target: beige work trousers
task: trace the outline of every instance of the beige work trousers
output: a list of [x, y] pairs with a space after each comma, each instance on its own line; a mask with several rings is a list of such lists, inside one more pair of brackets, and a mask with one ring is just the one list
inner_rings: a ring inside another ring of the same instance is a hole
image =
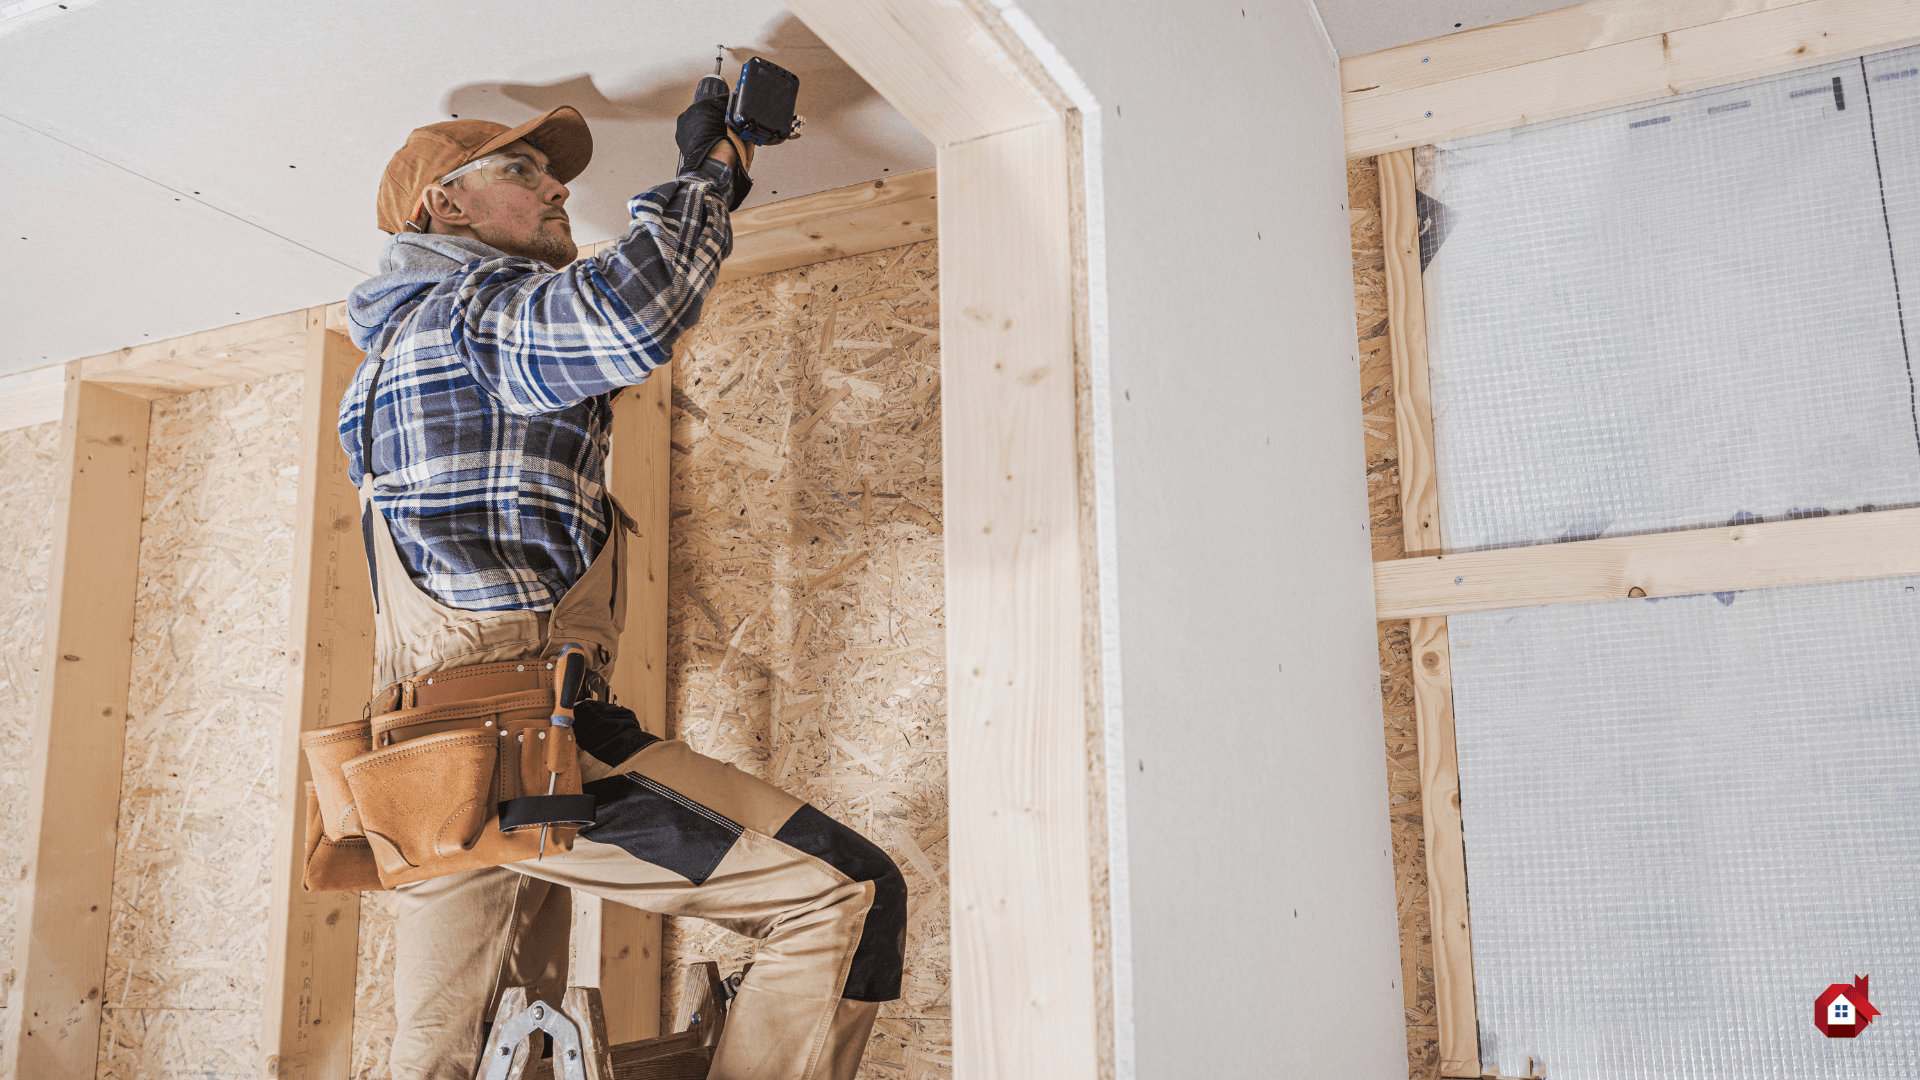
[[[629, 720], [594, 727], [584, 712], [576, 728], [585, 790], [596, 797], [596, 817], [569, 852], [402, 885], [398, 888], [395, 993], [398, 1026], [390, 1060], [395, 1080], [471, 1080], [482, 1044], [482, 1027], [504, 988], [527, 984], [552, 1003], [564, 991], [572, 889], [661, 914], [704, 918], [757, 941], [753, 968], [738, 990], [709, 1076], [718, 1080], [852, 1080], [881, 1002], [898, 997], [907, 892], [899, 871], [879, 847], [795, 797], [679, 742], [654, 739]], [[585, 645], [604, 676], [619, 632], [623, 513], [615, 506], [609, 543], [553, 612], [468, 612], [446, 607], [413, 585], [377, 508], [369, 521], [375, 583], [377, 668], [383, 679], [404, 680], [475, 663], [554, 655], [568, 640]]]

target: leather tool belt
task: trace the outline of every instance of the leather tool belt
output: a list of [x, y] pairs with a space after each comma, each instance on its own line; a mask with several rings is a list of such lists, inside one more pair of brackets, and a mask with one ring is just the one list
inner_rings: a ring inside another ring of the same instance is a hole
[[[583, 794], [572, 729], [552, 725], [556, 702], [552, 662], [532, 659], [453, 668], [403, 681], [377, 694], [362, 721], [304, 732], [300, 739], [314, 779], [307, 784], [306, 858], [303, 885], [309, 891], [372, 891], [463, 871], [535, 858], [543, 844], [548, 852], [571, 850], [578, 829], [594, 822], [594, 797]], [[550, 777], [547, 741], [566, 740], [558, 777]]]

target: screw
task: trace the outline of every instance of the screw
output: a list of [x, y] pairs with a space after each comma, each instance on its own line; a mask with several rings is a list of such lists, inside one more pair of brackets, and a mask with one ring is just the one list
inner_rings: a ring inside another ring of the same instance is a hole
[[1425, 113], [1425, 118], [1430, 118], [1434, 115], [1430, 110]]
[[568, 1059], [576, 1059], [579, 1055], [578, 1049], [569, 1049], [566, 1055]]
[[535, 1019], [544, 1019], [544, 1006], [536, 1004], [533, 1011]]
[[1429, 62], [1429, 57], [1423, 56], [1421, 63], [1425, 63]]
[[1459, 584], [1463, 583], [1463, 577], [1457, 577], [1453, 580], [1455, 584]]

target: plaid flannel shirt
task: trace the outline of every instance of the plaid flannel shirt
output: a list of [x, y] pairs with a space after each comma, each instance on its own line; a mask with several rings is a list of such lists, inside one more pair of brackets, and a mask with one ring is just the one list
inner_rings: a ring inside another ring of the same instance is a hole
[[727, 167], [709, 159], [700, 168], [630, 199], [631, 228], [617, 245], [557, 271], [469, 239], [405, 234], [393, 238], [382, 258], [383, 274], [356, 288], [348, 304], [354, 342], [368, 354], [340, 405], [339, 432], [356, 485], [363, 476], [361, 421], [371, 381], [379, 369], [372, 424], [373, 495], [415, 584], [445, 605], [468, 610], [550, 610], [585, 571], [606, 542], [608, 523], [604, 483], [611, 396], [669, 360], [675, 339], [694, 325], [732, 242], [727, 203], [732, 181]]

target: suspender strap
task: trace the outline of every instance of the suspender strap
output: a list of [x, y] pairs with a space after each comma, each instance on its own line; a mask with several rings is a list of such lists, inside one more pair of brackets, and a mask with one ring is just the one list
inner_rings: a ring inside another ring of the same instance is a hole
[[374, 551], [373, 516], [375, 512], [372, 479], [374, 475], [372, 462], [373, 450], [372, 422], [377, 391], [387, 355], [383, 347], [371, 378], [364, 405], [361, 425], [362, 471], [362, 484], [365, 496], [365, 505], [362, 510], [362, 527], [363, 549], [366, 557], [370, 586], [376, 615], [380, 613], [380, 594], [377, 565]]

